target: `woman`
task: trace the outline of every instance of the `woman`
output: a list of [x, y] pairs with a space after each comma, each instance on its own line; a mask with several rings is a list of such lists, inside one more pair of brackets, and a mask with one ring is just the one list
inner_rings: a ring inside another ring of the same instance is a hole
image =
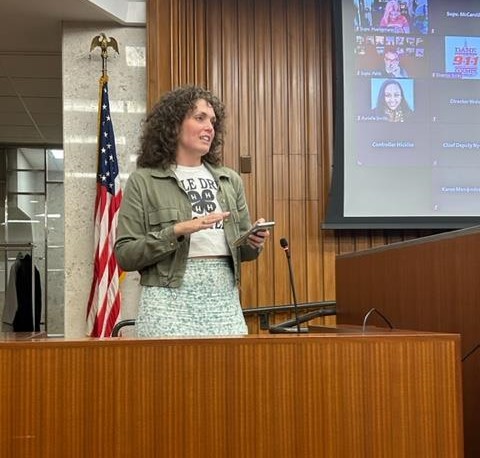
[[232, 335], [247, 334], [247, 329], [239, 300], [240, 262], [256, 259], [270, 232], [263, 231], [249, 237], [247, 243], [237, 248], [232, 243], [252, 226], [240, 176], [234, 170], [220, 166], [225, 117], [223, 104], [210, 92], [197, 86], [186, 86], [166, 93], [148, 116], [145, 122], [137, 168], [128, 179], [119, 215], [115, 252], [120, 266], [127, 271], [139, 270], [143, 286], [136, 325], [138, 336], [195, 335]]
[[401, 14], [400, 6], [397, 0], [390, 0], [385, 7], [384, 14], [380, 22], [380, 27], [385, 27], [390, 29], [394, 32], [403, 33], [409, 33], [410, 29], [408, 21], [406, 17]]
[[398, 81], [391, 79], [386, 79], [380, 87], [378, 94], [376, 106], [373, 112], [378, 120], [383, 120], [391, 122], [403, 122], [412, 115], [412, 110], [405, 99], [403, 88]]

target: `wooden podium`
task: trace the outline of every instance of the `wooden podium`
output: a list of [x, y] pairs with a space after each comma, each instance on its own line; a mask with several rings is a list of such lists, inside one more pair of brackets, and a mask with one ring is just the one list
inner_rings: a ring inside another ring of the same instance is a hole
[[463, 457], [461, 385], [459, 362], [459, 335], [450, 334], [370, 330], [363, 332], [356, 329], [346, 332], [313, 333], [297, 335], [256, 335], [235, 338], [62, 340], [44, 339], [0, 341], [0, 456], [36, 458], [183, 457], [201, 458], [306, 457], [344, 458]]
[[[336, 283], [337, 323], [361, 324], [366, 313], [373, 307], [386, 316], [395, 327], [438, 332], [452, 332], [461, 334], [462, 355], [466, 355], [480, 343], [480, 227], [474, 227], [381, 247], [336, 257]], [[462, 363], [465, 449], [465, 456], [475, 458], [480, 457], [480, 436], [477, 431], [480, 420], [480, 348]], [[377, 317], [371, 316], [369, 323], [379, 325], [382, 321]]]

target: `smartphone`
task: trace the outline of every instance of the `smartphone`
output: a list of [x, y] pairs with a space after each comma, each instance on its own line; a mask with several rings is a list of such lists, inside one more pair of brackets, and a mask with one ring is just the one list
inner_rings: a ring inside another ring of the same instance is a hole
[[273, 221], [269, 221], [267, 222], [262, 222], [258, 223], [251, 227], [249, 231], [248, 231], [240, 237], [234, 242], [234, 246], [238, 246], [246, 243], [250, 234], [256, 234], [257, 232], [269, 230], [275, 226], [275, 222]]

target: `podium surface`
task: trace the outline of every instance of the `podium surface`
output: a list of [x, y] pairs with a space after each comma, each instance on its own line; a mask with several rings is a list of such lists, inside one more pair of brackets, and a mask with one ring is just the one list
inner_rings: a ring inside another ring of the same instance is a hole
[[459, 335], [449, 334], [374, 330], [365, 332], [315, 333], [296, 335], [252, 335], [243, 337], [140, 339], [125, 338], [65, 340], [61, 339], [0, 340], [0, 455], [11, 457], [193, 457], [197, 458], [294, 457], [379, 457], [463, 457], [461, 382], [459, 364]]

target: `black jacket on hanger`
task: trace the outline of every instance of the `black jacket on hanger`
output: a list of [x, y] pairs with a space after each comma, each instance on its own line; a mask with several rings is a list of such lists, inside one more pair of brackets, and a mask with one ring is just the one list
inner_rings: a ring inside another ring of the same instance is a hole
[[18, 306], [13, 323], [13, 332], [27, 332], [40, 331], [40, 322], [42, 306], [40, 276], [38, 269], [34, 267], [35, 287], [35, 327], [33, 323], [32, 288], [32, 257], [28, 254], [17, 260], [18, 265], [16, 269], [16, 286], [17, 302]]

